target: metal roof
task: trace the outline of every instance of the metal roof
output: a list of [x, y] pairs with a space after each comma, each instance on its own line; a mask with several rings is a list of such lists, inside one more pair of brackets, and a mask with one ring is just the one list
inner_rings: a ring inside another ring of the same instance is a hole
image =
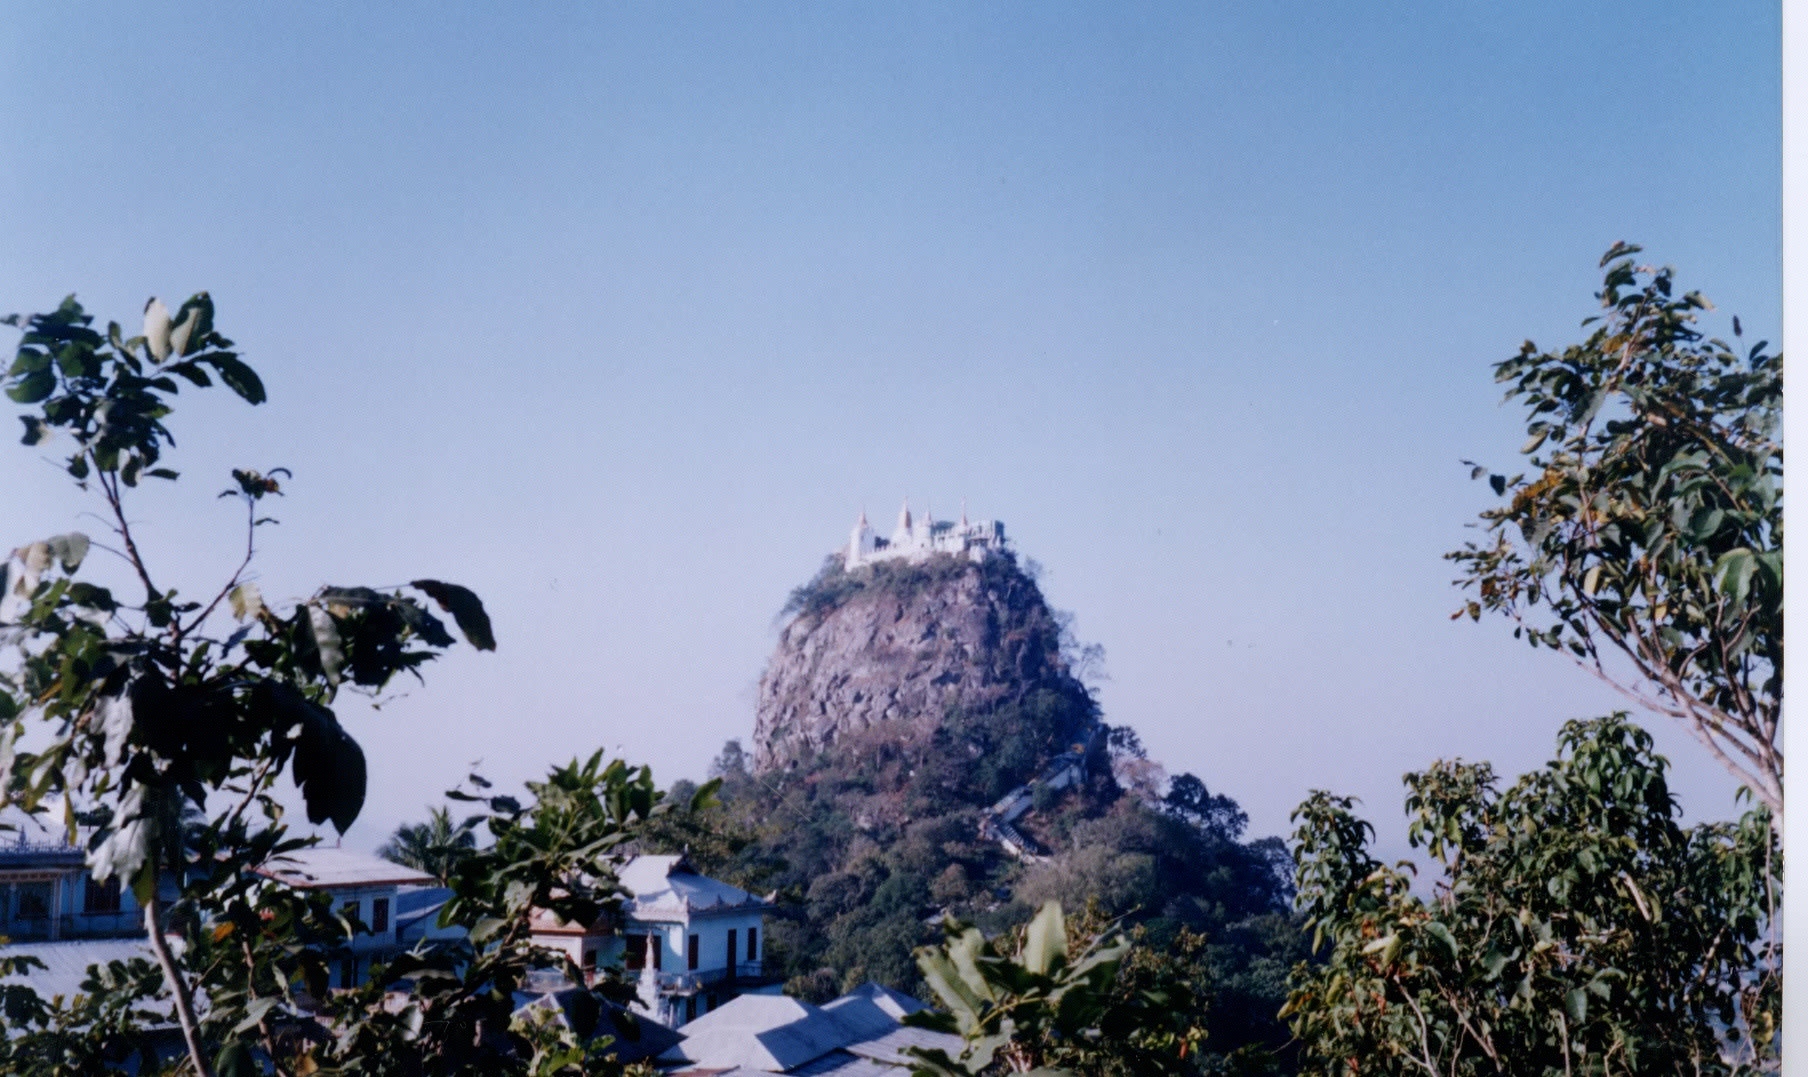
[[617, 874], [620, 885], [630, 896], [623, 909], [627, 914], [641, 920], [687, 920], [691, 915], [721, 912], [756, 910], [770, 907], [769, 903], [737, 887], [696, 873], [681, 855], [644, 855], [632, 858]]
[[257, 872], [299, 888], [350, 888], [388, 886], [434, 886], [438, 882], [433, 876], [372, 855], [336, 848], [314, 847], [290, 852], [266, 862]]

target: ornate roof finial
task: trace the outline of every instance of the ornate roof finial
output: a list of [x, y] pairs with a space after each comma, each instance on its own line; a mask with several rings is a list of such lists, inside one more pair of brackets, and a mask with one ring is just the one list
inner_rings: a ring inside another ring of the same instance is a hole
[[901, 531], [908, 532], [912, 529], [912, 520], [908, 504], [908, 498], [906, 495], [901, 509], [898, 522], [898, 526]]
[[962, 497], [961, 505], [960, 527], [964, 530], [969, 526], [967, 512], [966, 499]]

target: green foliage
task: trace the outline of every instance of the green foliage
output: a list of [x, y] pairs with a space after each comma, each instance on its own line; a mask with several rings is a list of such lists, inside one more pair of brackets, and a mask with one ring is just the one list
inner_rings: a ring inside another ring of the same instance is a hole
[[1682, 828], [1648, 735], [1618, 716], [1565, 726], [1556, 760], [1501, 793], [1487, 764], [1442, 763], [1408, 778], [1411, 837], [1443, 869], [1430, 899], [1415, 893], [1410, 877], [1371, 859], [1366, 847], [1371, 828], [1353, 815], [1350, 800], [1316, 792], [1297, 812], [1299, 903], [1325, 962], [1295, 968], [1288, 1012], [1312, 1073], [1564, 1074], [1737, 1073], [1772, 1070], [1779, 1050], [1781, 859], [1768, 812], [1760, 806], [1737, 823]]
[[955, 1077], [1000, 1072], [1043, 1074], [1178, 1074], [1194, 1072], [1185, 1061], [1206, 1035], [1186, 999], [1158, 976], [1159, 966], [1143, 966], [1139, 983], [1120, 979], [1120, 970], [1133, 945], [1126, 936], [1096, 923], [1070, 936], [1060, 904], [1047, 903], [1028, 924], [1005, 939], [988, 941], [977, 928], [948, 920], [943, 944], [917, 951], [918, 967], [944, 1009], [912, 1015], [906, 1023], [959, 1034], [967, 1043], [958, 1058], [938, 1049], [912, 1048], [917, 1077]]
[[453, 875], [460, 862], [475, 848], [476, 840], [469, 822], [454, 823], [447, 808], [431, 808], [427, 822], [401, 825], [377, 852], [379, 856], [430, 874], [444, 883]]
[[1602, 259], [1605, 275], [1595, 329], [1584, 343], [1550, 354], [1527, 342], [1518, 356], [1496, 365], [1496, 379], [1508, 385], [1507, 399], [1527, 406], [1529, 474], [1506, 476], [1475, 468], [1507, 502], [1481, 516], [1488, 538], [1447, 555], [1464, 571], [1460, 583], [1476, 595], [1457, 616], [1497, 612], [1510, 617], [1530, 644], [1564, 651], [1643, 706], [1678, 719], [1780, 819], [1783, 793], [1780, 743], [1783, 685], [1782, 359], [1761, 342], [1743, 353], [1695, 329], [1697, 313], [1711, 307], [1697, 292], [1675, 295], [1672, 270], [1636, 265], [1637, 247], [1617, 243]]
[[920, 561], [899, 560], [879, 561], [847, 572], [844, 557], [839, 554], [828, 555], [815, 578], [792, 591], [780, 612], [780, 619], [795, 615], [818, 618], [849, 601], [854, 596], [866, 590], [885, 590], [907, 598], [971, 571], [980, 571], [990, 576], [1016, 571], [1015, 561], [1007, 551], [1001, 551], [974, 568], [975, 563], [950, 555], [935, 555]]
[[[45, 1002], [20, 984], [0, 988], [0, 1070], [22, 1073], [98, 1072], [144, 1052], [147, 1015], [178, 1024], [195, 1074], [262, 1072], [260, 1057], [285, 1074], [619, 1073], [585, 1029], [511, 1024], [512, 992], [532, 969], [563, 961], [527, 941], [528, 914], [536, 908], [588, 923], [613, 906], [612, 860], [634, 831], [665, 808], [647, 772], [594, 756], [530, 785], [531, 803], [490, 796], [480, 820], [495, 840], [457, 862], [442, 923], [468, 929], [462, 944], [404, 955], [360, 990], [328, 993], [327, 965], [363, 926], [348, 922], [323, 894], [293, 890], [259, 871], [309, 842], [289, 837], [275, 788], [287, 770], [312, 821], [346, 829], [361, 811], [367, 779], [362, 751], [331, 709], [342, 688], [377, 693], [398, 673], [414, 673], [455, 641], [428, 605], [444, 610], [475, 648], [494, 649], [494, 633], [478, 597], [458, 585], [424, 579], [393, 591], [329, 585], [287, 611], [269, 606], [247, 576], [264, 499], [281, 495], [288, 471], [236, 470], [224, 496], [244, 505], [244, 559], [208, 602], [186, 601], [155, 583], [151, 564], [137, 545], [123, 498], [140, 477], [177, 478], [158, 463], [173, 440], [165, 422], [181, 380], [205, 389], [217, 379], [250, 404], [264, 401], [263, 384], [213, 326], [213, 305], [204, 292], [183, 304], [175, 317], [153, 299], [141, 335], [126, 340], [116, 323], [101, 335], [72, 297], [54, 313], [7, 320], [25, 330], [3, 384], [10, 398], [34, 410], [23, 417], [26, 446], [62, 441], [68, 475], [101, 497], [119, 554], [143, 591], [136, 600], [78, 576], [92, 543], [83, 534], [62, 534], [20, 547], [0, 568], [0, 646], [12, 654], [0, 668], [0, 803], [35, 812], [58, 802], [72, 837], [79, 811], [89, 834], [87, 863], [95, 879], [125, 881], [145, 909], [146, 940], [158, 960], [93, 970], [81, 997]], [[400, 1004], [385, 996], [399, 982], [411, 987]]]

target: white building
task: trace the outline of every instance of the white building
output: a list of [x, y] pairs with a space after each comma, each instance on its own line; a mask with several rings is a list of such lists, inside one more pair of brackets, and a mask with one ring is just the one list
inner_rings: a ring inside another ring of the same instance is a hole
[[654, 1019], [673, 1026], [694, 1019], [739, 995], [751, 993], [776, 993], [779, 985], [764, 973], [764, 916], [772, 904], [731, 885], [697, 874], [681, 855], [633, 857], [617, 875], [626, 895], [619, 949], [603, 958], [612, 961], [618, 954], [627, 971], [640, 973], [641, 1009]]
[[369, 977], [373, 963], [386, 963], [409, 946], [403, 940], [403, 926], [397, 914], [403, 892], [438, 886], [435, 877], [372, 855], [337, 848], [315, 847], [289, 852], [268, 862], [257, 873], [299, 889], [325, 891], [347, 917], [365, 927], [334, 958], [333, 987], [346, 988], [356, 987]]
[[988, 521], [975, 524], [968, 521], [964, 507], [959, 522], [936, 521], [926, 512], [920, 521], [914, 521], [906, 499], [901, 509], [896, 526], [890, 538], [879, 537], [871, 527], [863, 510], [853, 529], [846, 554], [846, 570], [883, 560], [902, 559], [916, 563], [938, 553], [962, 556], [978, 561], [995, 552], [1002, 552], [1006, 545], [1004, 526], [1000, 521]]

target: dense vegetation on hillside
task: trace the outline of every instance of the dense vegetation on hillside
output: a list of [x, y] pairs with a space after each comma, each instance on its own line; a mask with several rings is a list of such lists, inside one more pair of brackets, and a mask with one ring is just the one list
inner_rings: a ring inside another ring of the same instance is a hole
[[[905, 720], [850, 732], [810, 757], [758, 771], [738, 741], [729, 741], [709, 771], [721, 780], [722, 809], [668, 815], [644, 841], [649, 850], [688, 850], [697, 868], [759, 892], [776, 891], [781, 912], [769, 928], [768, 963], [800, 997], [822, 1000], [869, 979], [923, 996], [912, 949], [939, 941], [944, 916], [996, 932], [1024, 923], [1048, 899], [1121, 922], [1143, 944], [1140, 975], [1172, 977], [1196, 997], [1210, 1034], [1198, 1062], [1206, 1072], [1240, 1046], [1283, 1044], [1287, 1034], [1275, 1015], [1285, 999], [1287, 970], [1305, 951], [1289, 909], [1291, 863], [1280, 839], [1244, 840], [1244, 813], [1189, 774], [1165, 783], [1128, 728], [1097, 738], [1084, 783], [1056, 791], [1035, 782], [1044, 766], [1099, 720], [1095, 701], [1067, 672], [1067, 660], [1056, 650], [1046, 660], [1060, 675], [1030, 684], [990, 708], [950, 711], [928, 726]], [[922, 565], [890, 563], [846, 574], [833, 565], [791, 597], [788, 612], [818, 619], [875, 588], [914, 593], [980, 573], [1017, 587], [1029, 579], [1013, 561], [998, 557], [979, 564], [937, 557]], [[1034, 806], [1017, 827], [1049, 852], [1045, 858], [1023, 861], [981, 834], [981, 815], [1002, 796], [1028, 782]], [[1019, 614], [1056, 649], [1062, 622], [1036, 595]]]

